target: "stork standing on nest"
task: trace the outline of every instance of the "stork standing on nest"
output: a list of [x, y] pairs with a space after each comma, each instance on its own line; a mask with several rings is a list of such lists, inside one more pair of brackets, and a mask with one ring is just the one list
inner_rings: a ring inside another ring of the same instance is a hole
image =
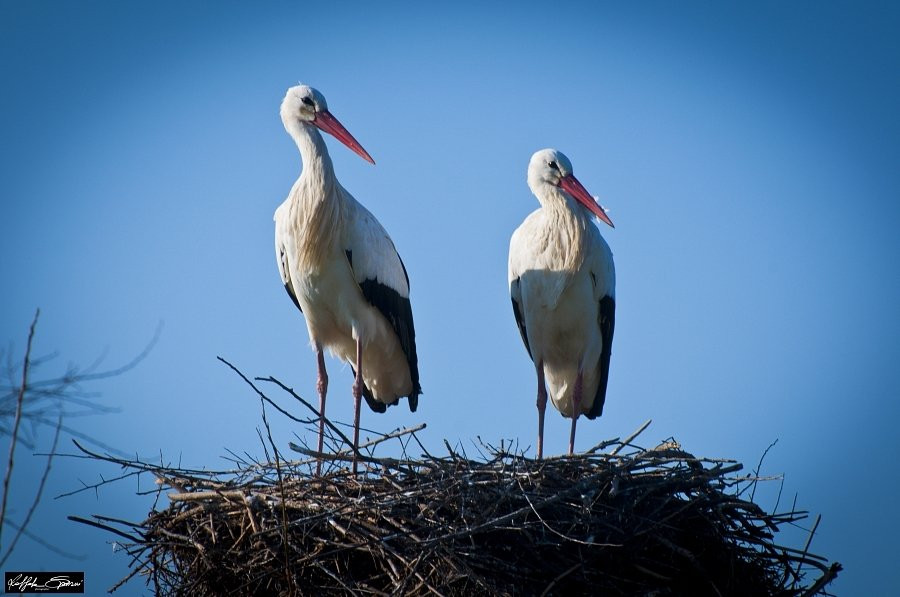
[[[402, 397], [408, 397], [410, 410], [416, 410], [420, 388], [408, 276], [392, 241], [378, 220], [336, 180], [332, 163], [320, 130], [332, 135], [372, 165], [375, 161], [329, 111], [325, 99], [320, 92], [304, 84], [289, 88], [279, 110], [286, 130], [298, 146], [302, 161], [302, 171], [286, 199], [275, 212], [275, 245], [278, 268], [288, 295], [305, 316], [311, 344], [317, 356], [318, 369], [317, 386], [320, 410], [318, 452], [323, 452], [324, 416], [328, 381], [323, 352], [325, 348], [338, 358], [350, 364], [355, 377], [352, 389], [354, 400], [354, 473], [359, 439], [360, 398], [364, 397], [372, 410], [382, 413]], [[317, 465], [317, 474], [322, 473], [320, 460]]]
[[572, 419], [568, 454], [573, 454], [577, 419], [583, 412], [591, 420], [601, 415], [606, 396], [615, 313], [615, 274], [612, 253], [593, 221], [592, 214], [610, 226], [612, 222], [601, 207], [573, 175], [571, 161], [558, 150], [545, 149], [535, 153], [530, 160], [527, 181], [542, 206], [529, 215], [511, 237], [508, 270], [508, 278], [514, 314], [525, 346], [535, 365], [537, 376], [538, 439], [537, 458], [543, 457], [544, 414], [548, 393], [553, 404], [563, 415]]

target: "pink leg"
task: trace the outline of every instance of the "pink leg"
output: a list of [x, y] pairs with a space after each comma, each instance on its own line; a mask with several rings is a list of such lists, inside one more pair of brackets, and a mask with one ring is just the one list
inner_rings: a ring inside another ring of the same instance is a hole
[[574, 443], [577, 419], [581, 412], [581, 408], [583, 387], [583, 375], [581, 370], [579, 368], [575, 381], [573, 392], [573, 411], [569, 447], [569, 455], [574, 454]]
[[358, 449], [361, 399], [363, 385], [362, 368], [362, 340], [358, 337], [357, 342], [356, 369], [356, 377], [353, 386], [353, 392], [355, 413], [354, 418], [354, 437], [352, 470], [354, 474], [357, 472], [357, 462], [356, 457]]
[[543, 362], [541, 361], [537, 367], [538, 388], [537, 392], [538, 428], [537, 459], [542, 459], [543, 447], [544, 419], [545, 411], [547, 400], [547, 396], [544, 377]]
[[[323, 452], [325, 409], [325, 405], [328, 383], [328, 376], [325, 368], [324, 355], [321, 346], [317, 344], [316, 348], [318, 368], [317, 389], [319, 397], [319, 431], [317, 449], [318, 454]], [[317, 460], [316, 473], [318, 477], [321, 473], [321, 459]]]

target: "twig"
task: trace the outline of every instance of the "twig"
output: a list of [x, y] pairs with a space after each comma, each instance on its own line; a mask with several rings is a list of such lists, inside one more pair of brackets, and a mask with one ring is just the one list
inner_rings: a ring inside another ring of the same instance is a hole
[[842, 566], [838, 563], [833, 563], [816, 582], [812, 585], [803, 593], [802, 597], [812, 597], [819, 594], [820, 591], [837, 577], [839, 572], [842, 570]]
[[66, 551], [48, 542], [37, 535], [18, 525], [11, 520], [6, 522], [12, 528], [22, 532], [23, 535], [32, 541], [40, 545], [46, 549], [63, 557], [79, 561], [83, 561], [87, 559], [86, 555]]
[[619, 453], [619, 451], [625, 447], [639, 435], [652, 423], [652, 419], [648, 419], [647, 421], [643, 423], [640, 427], [619, 444], [620, 445], [610, 452], [610, 455], [615, 455]]
[[564, 578], [584, 565], [582, 562], [578, 562], [560, 574], [551, 581], [541, 594], [541, 597], [546, 597], [557, 583]]
[[79, 517], [70, 515], [66, 518], [72, 521], [96, 527], [118, 535], [127, 539], [134, 543], [138, 543], [142, 542], [139, 538], [119, 530], [111, 526]]
[[15, 417], [11, 436], [7, 467], [3, 484], [2, 506], [0, 504], [0, 535], [2, 535], [6, 514], [9, 492], [9, 485], [14, 463], [14, 455], [18, 437], [18, 432], [22, 416], [22, 411], [26, 390], [28, 386], [27, 382], [29, 369], [33, 337], [41, 309], [37, 309], [30, 327], [27, 342], [22, 371], [22, 380], [17, 397]]
[[[777, 444], [778, 440], [779, 439], [775, 439], [764, 451], [759, 460], [756, 468], [754, 471], [754, 476], [758, 477], [764, 460], [769, 451]], [[755, 492], [758, 484], [759, 483], [755, 481], [751, 483], [752, 489], [750, 499], [750, 501], [754, 501], [755, 497]]]
[[50, 472], [53, 459], [57, 447], [62, 425], [62, 416], [60, 415], [49, 454], [48, 455], [46, 464], [40, 480], [39, 485], [31, 505], [22, 523], [19, 527], [15, 536], [0, 561], [0, 567], [1, 569], [11, 554], [18, 540], [22, 535], [30, 522], [33, 515], [40, 501]]
[[[318, 410], [311, 404], [296, 393], [293, 389], [288, 387], [278, 380], [271, 376], [264, 378], [256, 378], [261, 381], [265, 381], [276, 385], [291, 395], [295, 399], [308, 408], [316, 417], [316, 421], [318, 421]], [[353, 444], [352, 440], [342, 432], [339, 428], [326, 418], [325, 421], [327, 427], [340, 437], [345, 444], [352, 446]], [[251, 383], [250, 385], [258, 392], [260, 391]], [[232, 365], [223, 359], [224, 362], [233, 368]], [[244, 380], [250, 383], [245, 377]], [[242, 377], [244, 376], [238, 372]]]
[[284, 564], [285, 581], [289, 591], [292, 594], [296, 592], [290, 568], [289, 545], [286, 505], [287, 499], [285, 495], [285, 486], [281, 471], [280, 458], [280, 454], [271, 434], [271, 429], [266, 414], [265, 407], [265, 403], [261, 398], [261, 409], [263, 421], [269, 442], [274, 452], [278, 485], [280, 489], [281, 501], [280, 506], [281, 520], [282, 540], [284, 559], [283, 566]]
[[[807, 556], [808, 550], [810, 546], [816, 531], [821, 519], [821, 514], [818, 514], [815, 520], [813, 525], [810, 530], [805, 544], [800, 557], [805, 560]], [[799, 576], [803, 562], [799, 562], [797, 568], [797, 572], [798, 576]]]
[[[372, 447], [390, 439], [398, 438], [407, 435], [412, 434], [426, 428], [426, 424], [422, 423], [410, 428], [399, 429], [363, 443], [358, 446], [359, 450]], [[290, 450], [307, 455], [318, 455], [319, 453], [307, 448], [299, 446], [293, 443], [289, 443]], [[330, 456], [345, 455], [352, 455], [352, 449], [347, 449], [332, 453], [326, 453]]]

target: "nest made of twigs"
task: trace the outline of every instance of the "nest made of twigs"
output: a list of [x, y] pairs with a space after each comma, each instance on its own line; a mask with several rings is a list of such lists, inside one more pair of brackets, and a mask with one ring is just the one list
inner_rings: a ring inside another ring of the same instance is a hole
[[[233, 471], [209, 472], [169, 468], [92, 453], [92, 457], [114, 462], [134, 472], [153, 472], [169, 505], [154, 509], [144, 521], [133, 523], [96, 516], [91, 520], [72, 518], [119, 534], [122, 547], [132, 556], [130, 577], [142, 573], [155, 594], [205, 596], [233, 594], [478, 595], [820, 595], [841, 568], [807, 551], [778, 545], [774, 537], [780, 526], [806, 518], [806, 512], [767, 513], [744, 496], [758, 478], [735, 476], [742, 466], [734, 461], [693, 457], [672, 440], [650, 450], [634, 446], [634, 436], [604, 442], [585, 454], [536, 461], [506, 447], [484, 446], [480, 457], [474, 459], [446, 444], [447, 454], [430, 455], [414, 436], [422, 426], [385, 435], [363, 446], [356, 458], [364, 469], [354, 475], [345, 467], [354, 456], [347, 450], [317, 456], [301, 446], [292, 448], [327, 461], [326, 473], [316, 477], [311, 459], [287, 462], [271, 443], [273, 462], [248, 462]], [[402, 443], [400, 458], [376, 457], [375, 448], [391, 438]], [[412, 441], [422, 449], [419, 458], [406, 456]]]

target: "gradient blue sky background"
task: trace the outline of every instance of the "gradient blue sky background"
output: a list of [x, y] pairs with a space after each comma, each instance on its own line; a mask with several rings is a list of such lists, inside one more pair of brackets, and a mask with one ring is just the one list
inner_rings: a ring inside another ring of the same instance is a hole
[[[603, 230], [616, 258], [618, 317], [607, 408], [601, 420], [580, 424], [577, 445], [581, 450], [653, 419], [645, 445], [673, 436], [698, 455], [738, 458], [751, 468], [775, 438], [762, 472], [785, 474], [783, 502], [824, 515], [811, 549], [846, 565], [834, 589], [839, 594], [886, 595], [896, 590], [897, 460], [900, 215], [900, 90], [899, 9], [890, 2], [643, 3], [623, 6], [543, 2], [491, 8], [475, 4], [390, 4], [30, 2], [0, 1], [0, 261], [2, 338], [20, 356], [34, 308], [42, 309], [35, 350], [63, 355], [36, 374], [59, 373], [70, 360], [85, 365], [108, 349], [106, 365], [117, 366], [139, 352], [163, 320], [162, 338], [145, 362], [128, 374], [93, 386], [119, 413], [75, 422], [81, 429], [126, 452], [156, 455], [194, 467], [224, 468], [225, 449], [259, 454], [259, 402], [215, 357], [222, 354], [251, 375], [274, 375], [312, 399], [316, 371], [304, 324], [282, 289], [274, 262], [272, 214], [300, 171], [299, 155], [277, 116], [284, 89], [300, 80], [321, 89], [334, 113], [375, 157], [374, 168], [332, 139], [327, 140], [338, 177], [388, 228], [410, 272], [424, 395], [414, 416], [402, 406], [381, 417], [364, 409], [363, 424], [382, 431], [426, 421], [425, 445], [511, 438], [533, 446], [536, 427], [533, 371], [513, 320], [505, 281], [509, 235], [538, 204], [524, 183], [528, 158], [539, 148], [554, 146], [570, 156], [579, 179], [609, 207], [617, 228]], [[87, 560], [71, 561], [24, 540], [6, 569], [85, 569], [91, 593], [126, 575], [126, 558], [111, 549], [112, 536], [66, 521], [66, 514], [143, 518], [152, 503], [131, 481], [73, 498], [44, 501], [31, 530]], [[52, 474], [52, 496], [117, 472], [92, 462], [59, 460]], [[43, 460], [22, 451], [14, 478], [13, 519], [23, 514]], [[350, 370], [331, 360], [330, 417], [351, 421]], [[549, 453], [565, 451], [568, 422], [551, 411], [546, 432]], [[297, 430], [279, 420], [273, 431], [283, 446]], [[774, 506], [778, 483], [757, 494], [764, 508]], [[806, 534], [795, 530], [783, 539], [801, 548]], [[142, 593], [140, 580], [121, 592]]]

